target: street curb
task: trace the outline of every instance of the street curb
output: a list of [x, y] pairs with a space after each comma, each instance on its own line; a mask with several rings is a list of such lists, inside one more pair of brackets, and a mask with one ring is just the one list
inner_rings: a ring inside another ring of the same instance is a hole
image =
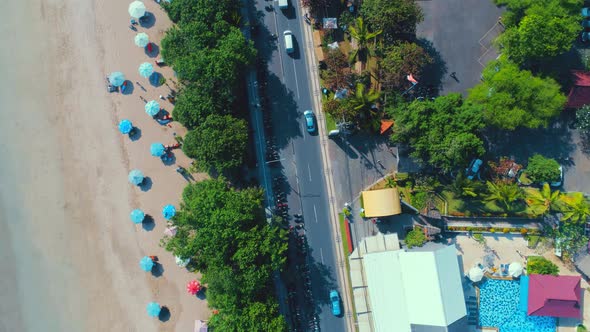
[[[340, 243], [340, 228], [338, 218], [338, 208], [336, 204], [334, 183], [331, 170], [332, 170], [331, 163], [328, 152], [328, 137], [326, 133], [326, 128], [325, 117], [322, 111], [322, 105], [321, 100], [322, 96], [321, 89], [316, 68], [317, 64], [315, 57], [312, 30], [312, 26], [304, 24], [300, 19], [299, 23], [302, 27], [304, 35], [307, 52], [305, 52], [312, 91], [312, 98], [318, 122], [318, 134], [320, 137], [320, 142], [322, 154], [322, 162], [324, 166], [325, 180], [331, 213], [330, 222], [334, 237], [332, 244], [337, 254], [338, 262], [338, 275], [343, 285], [341, 295], [345, 309], [347, 322], [347, 331], [356, 331], [354, 320], [352, 306], [352, 301], [351, 294], [347, 291], [351, 289], [349, 279], [345, 269], [345, 260], [347, 258]], [[301, 5], [299, 9], [301, 17], [306, 13]]]

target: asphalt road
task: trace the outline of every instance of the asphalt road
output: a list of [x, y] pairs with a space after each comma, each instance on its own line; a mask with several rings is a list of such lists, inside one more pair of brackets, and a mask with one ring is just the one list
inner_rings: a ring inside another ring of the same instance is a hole
[[[324, 170], [321, 155], [320, 136], [307, 133], [304, 125], [303, 112], [312, 108], [312, 92], [309, 81], [302, 30], [303, 19], [299, 15], [299, 2], [290, 0], [288, 11], [279, 10], [277, 1], [258, 1], [250, 10], [255, 11], [261, 25], [254, 37], [261, 56], [267, 60], [268, 64], [269, 77], [266, 89], [271, 104], [274, 140], [280, 155], [281, 168], [273, 168], [273, 175], [284, 174], [289, 182], [285, 189], [290, 214], [302, 213], [305, 223], [305, 230], [309, 247], [308, 261], [311, 274], [311, 282], [316, 314], [322, 331], [346, 331], [345, 319], [332, 315], [329, 300], [329, 290], [334, 289], [343, 291], [336, 276], [338, 265], [334, 245], [336, 235], [332, 233]], [[291, 55], [286, 54], [283, 33], [286, 29], [292, 31], [294, 38], [295, 52]], [[264, 9], [272, 4], [274, 10]], [[279, 36], [275, 41], [271, 34]], [[312, 110], [317, 114], [318, 110]]]

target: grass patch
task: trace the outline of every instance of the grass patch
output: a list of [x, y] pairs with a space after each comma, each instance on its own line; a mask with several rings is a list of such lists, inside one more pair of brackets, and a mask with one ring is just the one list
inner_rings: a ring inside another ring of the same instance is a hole
[[336, 123], [333, 117], [329, 114], [325, 112], [324, 113], [326, 121], [326, 128], [329, 133], [332, 130], [336, 130], [337, 128]]
[[463, 199], [454, 195], [451, 191], [443, 190], [440, 195], [448, 202], [448, 214], [452, 216], [465, 217], [475, 216], [486, 217], [490, 217], [494, 216], [499, 217], [518, 217], [533, 218], [535, 215], [531, 209], [523, 202], [513, 211], [507, 211], [490, 201], [488, 202], [477, 199], [469, 200]]
[[529, 235], [528, 234], [527, 239], [528, 244], [527, 244], [529, 248], [534, 249], [538, 244], [540, 240], [540, 236], [536, 235]]

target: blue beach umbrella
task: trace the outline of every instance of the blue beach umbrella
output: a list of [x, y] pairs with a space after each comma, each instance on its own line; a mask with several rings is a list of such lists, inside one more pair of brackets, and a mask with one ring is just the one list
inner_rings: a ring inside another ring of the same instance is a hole
[[162, 213], [165, 219], [169, 220], [170, 219], [175, 216], [176, 211], [174, 206], [172, 205], [167, 205], [163, 207]]
[[158, 317], [161, 311], [161, 307], [158, 303], [154, 302], [149, 302], [146, 308], [147, 312], [147, 314], [151, 317]]
[[110, 83], [114, 86], [118, 87], [122, 85], [125, 81], [125, 77], [123, 73], [121, 72], [114, 72], [110, 74], [108, 78]]
[[145, 105], [145, 112], [149, 115], [153, 117], [160, 111], [160, 107], [159, 103], [154, 100], [150, 101]]
[[139, 19], [139, 18], [144, 16], [146, 12], [146, 8], [143, 2], [139, 1], [134, 1], [129, 5], [128, 10], [128, 12], [131, 17]]
[[149, 272], [153, 269], [154, 265], [154, 264], [153, 260], [149, 257], [148, 256], [144, 256], [140, 261], [139, 264], [142, 270], [148, 272]]
[[135, 185], [139, 185], [143, 182], [144, 178], [144, 174], [139, 170], [135, 169], [129, 172], [128, 179], [130, 183]]
[[133, 128], [132, 122], [126, 119], [125, 119], [120, 122], [118, 127], [121, 133], [124, 134], [129, 134]]
[[142, 223], [145, 217], [145, 213], [142, 210], [138, 209], [134, 209], [130, 214], [130, 218], [133, 223], [138, 224]]
[[161, 143], [153, 143], [150, 148], [150, 152], [152, 156], [156, 157], [160, 157], [164, 155], [166, 151], [164, 145]]
[[140, 75], [143, 77], [147, 78], [151, 76], [154, 72], [154, 69], [152, 64], [147, 62], [145, 62], [140, 65], [138, 70]]
[[141, 32], [143, 33], [139, 33], [135, 36], [134, 41], [136, 45], [137, 46], [142, 48], [147, 46], [149, 42], [149, 36], [145, 33]]

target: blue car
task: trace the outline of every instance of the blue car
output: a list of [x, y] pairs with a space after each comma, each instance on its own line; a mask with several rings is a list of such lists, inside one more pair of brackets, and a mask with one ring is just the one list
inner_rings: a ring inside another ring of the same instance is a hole
[[338, 292], [335, 290], [331, 290], [330, 293], [330, 299], [332, 310], [332, 312], [334, 316], [340, 316], [341, 314], [340, 298]]
[[314, 113], [310, 110], [306, 110], [304, 113], [305, 120], [306, 124], [307, 131], [310, 133], [316, 132], [315, 131], [316, 129], [315, 124]]

